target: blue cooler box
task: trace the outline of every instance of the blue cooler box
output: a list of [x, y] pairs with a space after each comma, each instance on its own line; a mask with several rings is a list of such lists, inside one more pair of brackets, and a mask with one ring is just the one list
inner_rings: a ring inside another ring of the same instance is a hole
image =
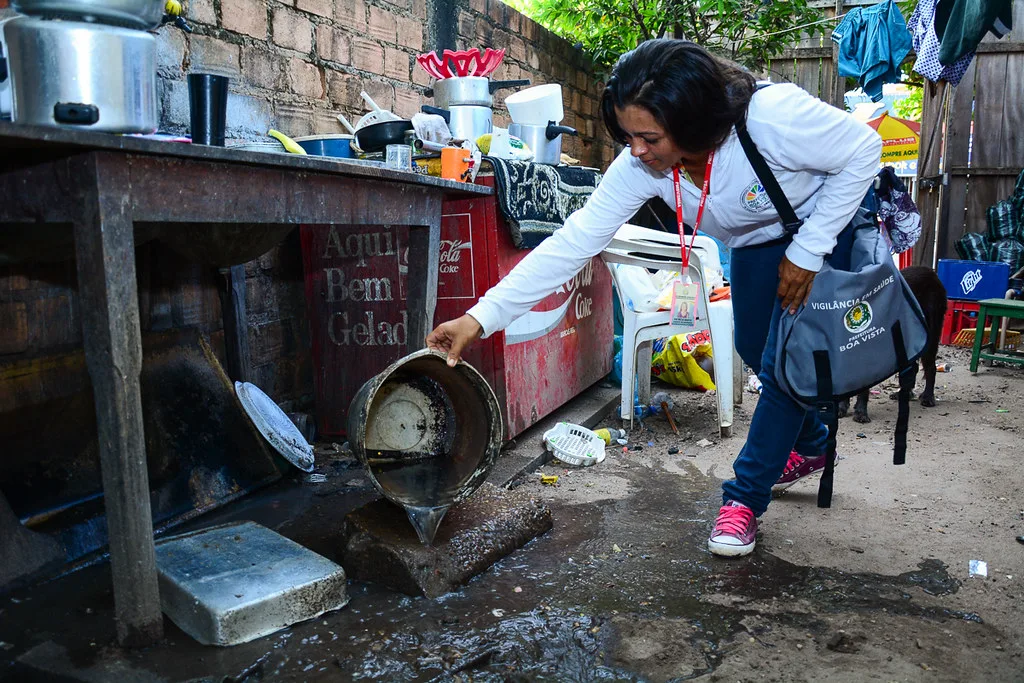
[[945, 288], [949, 298], [975, 301], [991, 298], [1003, 298], [1008, 287], [1009, 277], [1009, 265], [1005, 263], [944, 259], [938, 261], [937, 273]]

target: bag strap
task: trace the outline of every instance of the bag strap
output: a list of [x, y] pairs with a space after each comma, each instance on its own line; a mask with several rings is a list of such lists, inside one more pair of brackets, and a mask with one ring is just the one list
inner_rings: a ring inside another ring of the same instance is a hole
[[813, 356], [817, 385], [817, 398], [816, 403], [817, 413], [829, 430], [826, 445], [826, 463], [820, 479], [817, 502], [818, 508], [830, 508], [833, 490], [833, 475], [835, 466], [838, 423], [838, 413], [837, 404], [834, 398], [832, 376], [828, 352], [824, 350], [813, 351]]
[[746, 128], [745, 120], [741, 120], [735, 124], [737, 135], [746, 156], [754, 171], [780, 216], [787, 234], [795, 234], [803, 224], [803, 220], [798, 218], [772, 171], [752, 140]]
[[892, 335], [899, 372], [898, 413], [894, 438], [893, 465], [900, 465], [905, 464], [906, 450], [906, 440], [909, 422], [910, 397], [916, 378], [918, 366], [916, 362], [908, 363], [900, 321], [896, 321], [892, 327]]

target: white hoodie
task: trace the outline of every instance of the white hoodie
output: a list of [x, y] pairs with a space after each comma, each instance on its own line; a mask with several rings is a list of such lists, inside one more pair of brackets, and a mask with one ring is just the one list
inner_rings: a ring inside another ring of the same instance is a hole
[[[817, 272], [836, 244], [836, 238], [852, 218], [878, 170], [882, 140], [873, 129], [790, 83], [761, 89], [754, 94], [748, 110], [747, 129], [803, 224], [785, 254], [795, 266]], [[658, 195], [671, 207], [675, 205], [672, 171], [654, 172], [626, 149], [615, 159], [585, 206], [568, 217], [564, 226], [539, 245], [467, 312], [483, 326], [484, 338], [504, 328], [565, 282], [608, 245], [618, 229], [649, 199]], [[754, 245], [780, 238], [785, 232], [780, 218], [757, 178], [734, 131], [715, 153], [708, 195], [700, 229], [733, 248]], [[701, 189], [684, 180], [682, 186], [684, 219], [691, 225], [696, 214]]]

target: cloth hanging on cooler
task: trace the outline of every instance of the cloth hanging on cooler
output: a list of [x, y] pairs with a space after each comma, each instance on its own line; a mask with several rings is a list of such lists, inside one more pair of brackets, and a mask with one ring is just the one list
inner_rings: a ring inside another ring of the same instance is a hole
[[916, 53], [916, 60], [912, 69], [934, 83], [944, 79], [953, 86], [957, 86], [967, 70], [974, 55], [973, 51], [968, 52], [948, 66], [944, 66], [939, 60], [940, 41], [936, 33], [934, 19], [938, 0], [920, 0], [917, 5], [908, 22], [908, 27], [912, 35], [913, 47]]
[[935, 10], [935, 31], [941, 42], [939, 57], [940, 62], [945, 65], [953, 63], [968, 53], [975, 51], [985, 34], [990, 32], [1000, 39], [1012, 29], [1013, 0], [941, 0]]
[[602, 174], [593, 169], [564, 166], [557, 167], [529, 162], [498, 159], [488, 156], [484, 158], [493, 168], [498, 209], [505, 219], [514, 245], [520, 249], [534, 248], [563, 225], [568, 216], [582, 207], [601, 181]]
[[888, 82], [899, 82], [901, 77], [900, 66], [911, 47], [911, 37], [904, 19], [893, 0], [865, 8], [857, 7], [849, 11], [841, 23], [832, 33], [832, 40], [839, 44], [839, 75], [857, 78], [863, 90], [876, 102], [882, 100], [882, 84]]

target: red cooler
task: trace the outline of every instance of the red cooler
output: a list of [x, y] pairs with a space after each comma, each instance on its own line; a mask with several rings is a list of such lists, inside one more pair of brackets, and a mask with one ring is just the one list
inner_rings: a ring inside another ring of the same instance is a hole
[[[409, 351], [405, 305], [406, 229], [401, 226], [362, 227], [359, 232], [325, 226], [301, 226], [306, 278], [307, 305], [311, 328], [319, 431], [325, 435], [343, 435], [349, 402], [365, 381]], [[607, 375], [611, 371], [613, 326], [611, 278], [600, 257], [595, 257], [582, 271], [506, 330], [471, 346], [464, 359], [478, 369], [494, 389], [505, 418], [506, 438], [514, 437]], [[530, 252], [514, 248], [506, 225], [493, 196], [444, 203], [443, 211], [436, 323], [462, 315], [493, 285]], [[477, 183], [492, 185], [494, 180], [483, 176]], [[423, 341], [415, 340], [412, 348], [419, 348]]]

